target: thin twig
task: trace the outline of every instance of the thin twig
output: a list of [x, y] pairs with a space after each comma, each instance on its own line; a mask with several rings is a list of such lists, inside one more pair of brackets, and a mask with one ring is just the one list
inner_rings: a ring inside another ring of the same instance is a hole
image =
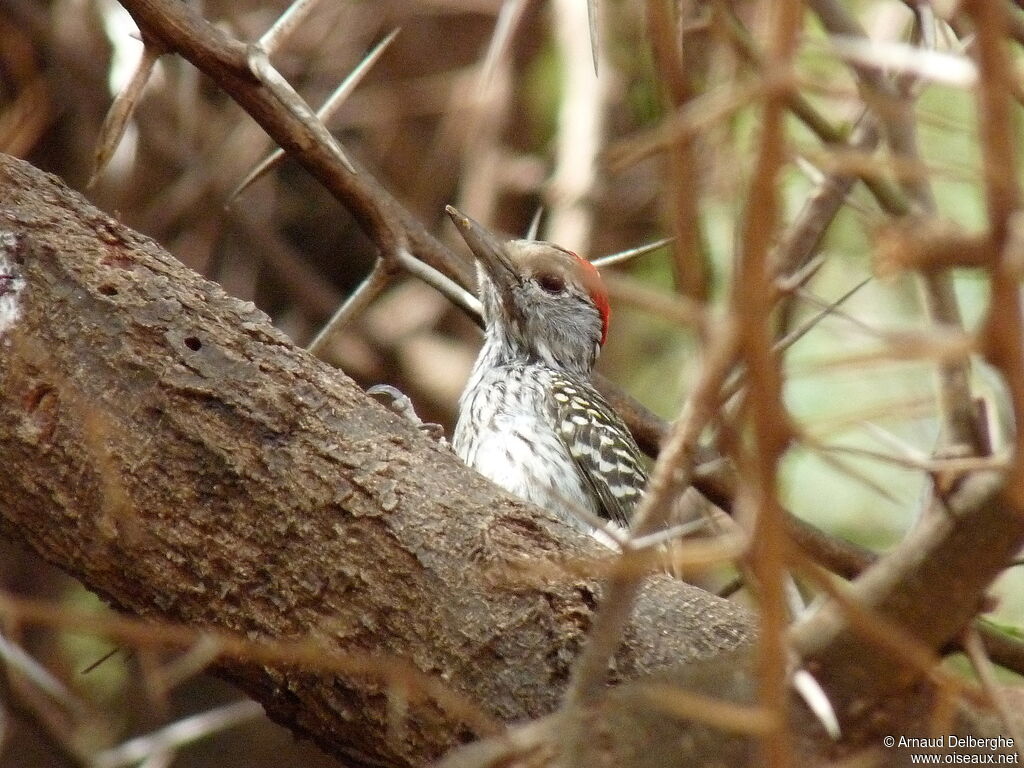
[[[818, 312], [800, 325], [777, 340], [773, 346], [773, 351], [778, 355], [789, 349], [814, 328], [818, 326], [823, 319], [829, 316], [834, 316], [846, 319], [871, 335], [885, 339], [884, 332], [872, 329], [857, 318], [842, 311], [838, 308], [872, 279], [867, 277], [836, 299], [827, 302], [816, 297], [804, 288], [795, 287], [786, 291], [806, 300], [818, 308]], [[740, 393], [746, 382], [746, 368], [737, 368], [723, 388], [723, 395], [729, 401]]]
[[955, 477], [979, 471], [994, 470], [1005, 470], [1009, 465], [1009, 457], [985, 456], [981, 457], [941, 458], [930, 459], [904, 455], [888, 454], [855, 446], [847, 446], [823, 444], [817, 441], [807, 442], [815, 451], [844, 454], [866, 458], [894, 466], [936, 474], [942, 474]]
[[[817, 184], [796, 218], [784, 234], [772, 259], [779, 274], [786, 275], [797, 271], [812, 258], [819, 249], [825, 233], [849, 195], [857, 176], [851, 173], [835, 170], [825, 174]], [[853, 151], [868, 153], [874, 150], [880, 139], [877, 123], [870, 115], [864, 114], [858, 120], [846, 146]]]
[[876, 336], [883, 334], [855, 317], [842, 311], [839, 307], [874, 279], [869, 276], [853, 286], [834, 300], [828, 301], [821, 300], [808, 290], [799, 287], [794, 293], [800, 298], [808, 301], [817, 307], [818, 312], [795, 329], [784, 336], [776, 342], [776, 347], [779, 351], [788, 349], [815, 327], [826, 317], [831, 316], [841, 317], [850, 321], [869, 334]]
[[181, 719], [152, 733], [132, 739], [117, 746], [103, 751], [93, 757], [92, 768], [122, 768], [136, 764], [154, 754], [173, 752], [183, 747], [212, 735], [264, 716], [263, 705], [251, 700], [243, 700]]
[[353, 651], [333, 652], [314, 640], [275, 640], [257, 641], [222, 630], [199, 629], [172, 623], [161, 623], [112, 614], [103, 615], [36, 600], [22, 599], [0, 591], [0, 618], [26, 625], [56, 627], [103, 637], [136, 647], [155, 648], [191, 648], [201, 640], [215, 643], [221, 648], [221, 659], [238, 659], [269, 664], [287, 664], [318, 671], [369, 676], [385, 682], [400, 680], [403, 686], [433, 700], [445, 711], [469, 724], [480, 733], [496, 733], [502, 727], [461, 695], [451, 690], [438, 679], [424, 673], [408, 662], [385, 654], [358, 653]]
[[799, 435], [803, 444], [809, 449], [816, 452], [822, 462], [837, 472], [861, 484], [895, 506], [899, 505], [900, 501], [894, 493], [859, 469], [840, 459], [835, 452], [826, 451], [815, 439], [804, 432]]
[[[873, 278], [869, 276], [856, 284], [835, 300], [824, 300], [806, 288], [799, 288], [793, 291], [793, 295], [800, 300], [816, 308], [818, 312], [812, 320], [819, 321], [826, 316], [833, 316], [846, 322], [868, 337], [884, 340], [889, 338], [888, 332], [884, 330], [873, 326], [856, 316], [840, 309], [841, 305], [861, 289], [871, 282]], [[803, 331], [802, 326], [789, 335]]]
[[[684, 131], [678, 133], [667, 148], [668, 164], [666, 207], [677, 242], [671, 255], [677, 290], [683, 295], [699, 302], [707, 301], [710, 294], [711, 264], [702, 230], [698, 203], [699, 191], [699, 174], [693, 173], [697, 163], [698, 137], [692, 132]], [[646, 0], [647, 30], [662, 86], [663, 98], [669, 107], [677, 111], [685, 108], [693, 99], [693, 92], [684, 69], [676, 25], [665, 0]]]
[[[785, 558], [787, 535], [777, 489], [777, 467], [791, 437], [782, 396], [782, 377], [778, 359], [773, 350], [774, 332], [773, 314], [776, 292], [769, 254], [781, 213], [777, 179], [785, 160], [785, 114], [789, 101], [788, 90], [778, 83], [765, 99], [757, 159], [745, 208], [736, 290], [732, 297], [734, 311], [739, 319], [739, 347], [748, 372], [747, 418], [753, 433], [753, 454], [739, 457], [740, 470], [748, 488], [748, 498], [757, 515], [754, 528], [751, 567], [758, 585], [761, 626], [757, 671], [759, 700], [762, 706], [776, 715], [780, 726], [763, 738], [763, 764], [777, 768], [789, 765], [791, 753], [790, 736], [786, 725], [788, 718], [787, 651], [785, 633], [787, 619]], [[803, 19], [803, 3], [789, 2], [771, 6], [769, 51], [766, 61], [766, 78], [783, 83], [791, 65]]]

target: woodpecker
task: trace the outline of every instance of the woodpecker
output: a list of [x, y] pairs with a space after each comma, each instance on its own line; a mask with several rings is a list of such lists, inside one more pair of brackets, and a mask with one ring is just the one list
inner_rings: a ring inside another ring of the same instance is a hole
[[485, 340], [459, 404], [459, 415], [453, 438], [453, 449], [464, 462], [508, 491], [548, 509], [583, 531], [593, 530], [577, 511], [581, 509], [625, 528], [647, 482], [640, 451], [624, 423], [591, 383], [592, 370], [608, 332], [609, 308], [607, 292], [596, 268], [575, 254], [551, 243], [526, 240], [502, 241], [473, 220], [448, 205], [447, 211], [478, 262], [479, 290], [485, 324]]

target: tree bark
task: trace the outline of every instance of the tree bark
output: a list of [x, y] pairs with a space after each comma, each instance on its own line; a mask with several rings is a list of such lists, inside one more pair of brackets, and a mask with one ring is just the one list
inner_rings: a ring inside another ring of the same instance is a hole
[[[252, 304], [235, 300], [62, 185], [22, 162], [0, 155], [0, 535], [21, 541], [127, 614], [236, 633], [252, 640], [309, 639], [328, 655], [371, 654], [403, 659], [478, 704], [483, 714], [504, 723], [553, 711], [600, 596], [596, 580], [529, 567], [543, 560], [603, 557], [603, 549], [534, 506], [509, 497], [362, 393], [351, 380], [292, 345]], [[379, 675], [345, 675], [239, 658], [220, 662], [219, 671], [264, 704], [271, 717], [355, 765], [412, 765], [436, 757], [472, 730], [435, 700], [410, 697], [401, 738], [389, 738], [389, 687]], [[745, 645], [752, 638], [752, 619], [741, 608], [682, 583], [658, 576], [646, 588], [615, 662], [612, 678], [624, 679]]]

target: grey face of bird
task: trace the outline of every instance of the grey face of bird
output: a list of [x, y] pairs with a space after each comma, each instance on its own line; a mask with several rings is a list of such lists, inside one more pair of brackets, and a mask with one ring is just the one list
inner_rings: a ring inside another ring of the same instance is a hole
[[515, 355], [540, 360], [553, 367], [589, 375], [605, 338], [608, 316], [607, 294], [596, 269], [578, 256], [554, 244], [539, 241], [499, 239], [476, 222], [448, 206], [448, 212], [477, 259], [481, 299], [488, 336]]

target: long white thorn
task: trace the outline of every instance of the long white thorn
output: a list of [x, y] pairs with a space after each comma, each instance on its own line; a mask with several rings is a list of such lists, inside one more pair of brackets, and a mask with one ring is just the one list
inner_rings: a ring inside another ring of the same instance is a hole
[[595, 76], [598, 76], [599, 47], [598, 28], [598, 0], [587, 0], [587, 4], [589, 27], [593, 64]]
[[320, 0], [296, 0], [260, 38], [259, 45], [270, 54], [274, 53], [284, 41], [302, 22], [317, 5]]
[[[336, 112], [358, 85], [399, 33], [401, 28], [395, 28], [370, 51], [334, 91], [315, 114], [325, 124]], [[278, 164], [284, 156], [284, 150], [278, 148], [258, 164], [232, 192], [228, 197], [229, 202]]]
[[137, 67], [130, 80], [117, 96], [108, 111], [100, 131], [100, 136], [95, 153], [93, 170], [86, 186], [92, 188], [113, 156], [140, 101], [144, 89], [151, 77], [156, 63], [163, 52], [163, 48], [155, 44], [145, 45]]
[[540, 225], [544, 211], [544, 206], [539, 206], [535, 212], [525, 235], [525, 239], [530, 240], [536, 240], [539, 232]]
[[818, 682], [810, 673], [803, 669], [798, 669], [793, 673], [792, 684], [794, 688], [818, 719], [833, 740], [839, 740], [842, 736], [839, 722], [834, 709], [826, 694]]
[[129, 740], [117, 746], [98, 753], [92, 758], [91, 765], [97, 768], [124, 768], [140, 762], [155, 754], [176, 750], [211, 735], [264, 716], [262, 705], [249, 699], [222, 706], [184, 718], [149, 734]]
[[480, 92], [485, 91], [491, 80], [498, 64], [506, 53], [513, 34], [521, 19], [525, 4], [524, 0], [505, 0], [501, 7], [480, 72], [479, 87]]
[[657, 250], [673, 242], [675, 237], [667, 237], [639, 247], [611, 254], [592, 260], [592, 264], [599, 269], [616, 264], [622, 263]]
[[399, 248], [394, 257], [396, 262], [408, 272], [434, 288], [472, 317], [477, 318], [482, 318], [482, 306], [479, 299], [433, 267], [418, 259], [404, 248]]
[[391, 282], [392, 276], [383, 261], [378, 260], [371, 272], [339, 308], [308, 345], [307, 350], [318, 357], [348, 322], [367, 307]]
[[349, 172], [356, 173], [354, 168], [336, 139], [330, 133], [302, 97], [298, 94], [287, 80], [272, 64], [266, 51], [258, 44], [252, 44], [248, 46], [247, 56], [249, 69], [257, 79], [271, 91], [281, 104], [297, 118], [314, 136], [316, 140], [330, 150]]

